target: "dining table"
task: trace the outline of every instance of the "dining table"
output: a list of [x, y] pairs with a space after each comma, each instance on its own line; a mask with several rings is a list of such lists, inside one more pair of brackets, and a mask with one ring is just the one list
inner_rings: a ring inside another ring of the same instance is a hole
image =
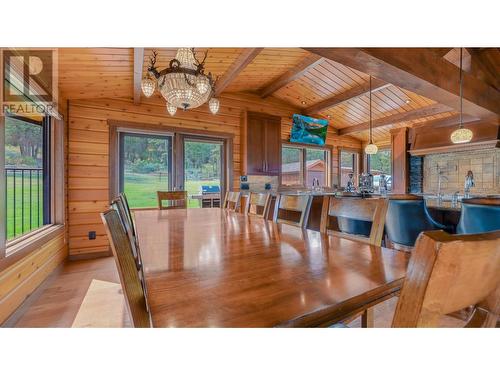
[[342, 321], [371, 307], [397, 294], [402, 286], [408, 264], [409, 254], [286, 224], [276, 223], [254, 215], [247, 215], [218, 208], [188, 208], [167, 210], [135, 210], [134, 216], [138, 241], [142, 259], [149, 309], [154, 327], [326, 327]]

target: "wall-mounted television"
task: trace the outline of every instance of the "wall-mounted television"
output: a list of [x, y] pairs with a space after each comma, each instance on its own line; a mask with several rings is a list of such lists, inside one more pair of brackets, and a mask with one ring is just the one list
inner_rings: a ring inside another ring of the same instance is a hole
[[290, 142], [296, 143], [311, 144], [322, 146], [325, 145], [326, 137], [327, 133], [328, 121], [323, 119], [317, 119], [310, 117], [297, 114], [293, 114], [293, 121], [290, 139]]

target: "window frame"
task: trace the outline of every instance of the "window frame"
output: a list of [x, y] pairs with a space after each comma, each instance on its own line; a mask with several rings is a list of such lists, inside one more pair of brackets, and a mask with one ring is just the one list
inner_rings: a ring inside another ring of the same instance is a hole
[[[42, 222], [40, 226], [19, 235], [9, 240], [5, 233], [5, 239], [6, 247], [12, 244], [18, 243], [31, 234], [36, 234], [43, 228], [53, 223], [53, 196], [51, 192], [51, 188], [53, 184], [52, 178], [53, 172], [53, 145], [54, 141], [52, 137], [52, 124], [51, 117], [47, 115], [40, 120], [7, 113], [3, 119], [10, 118], [37, 126], [41, 126], [42, 144], [42, 202], [43, 206], [42, 211]], [[5, 155], [5, 137], [3, 140], [3, 155]], [[5, 222], [5, 227], [1, 229], [6, 233], [7, 227]], [[4, 204], [5, 213], [7, 208], [7, 200]], [[5, 160], [3, 160], [3, 165], [5, 169]], [[2, 183], [6, 185], [6, 180]], [[8, 192], [5, 190], [4, 195]]]
[[234, 134], [214, 131], [190, 129], [186, 129], [165, 125], [132, 122], [117, 120], [107, 120], [110, 135], [109, 150], [109, 200], [115, 199], [119, 192], [119, 132], [168, 135], [172, 135], [172, 152], [171, 165], [173, 166], [172, 181], [172, 189], [183, 190], [184, 180], [183, 174], [180, 171], [179, 167], [183, 162], [183, 138], [194, 138], [198, 137], [208, 139], [210, 138], [220, 140], [224, 142], [223, 150], [224, 154], [223, 164], [224, 176], [224, 180], [221, 186], [221, 196], [224, 196], [226, 189], [231, 189], [234, 183], [233, 178], [233, 144]]
[[[6, 221], [2, 219], [0, 227], [0, 270], [4, 269], [36, 250], [42, 245], [64, 232], [64, 226], [66, 218], [65, 175], [65, 149], [66, 141], [65, 122], [62, 116], [56, 112], [56, 117], [48, 115], [44, 116], [42, 120], [45, 124], [46, 129], [42, 134], [48, 141], [48, 146], [43, 148], [45, 153], [43, 168], [48, 177], [44, 181], [47, 197], [43, 197], [48, 206], [44, 211], [44, 224], [37, 228], [10, 240], [6, 239]], [[0, 193], [4, 198], [6, 193], [5, 166], [5, 132], [2, 130], [0, 138], [0, 166], [1, 170]], [[0, 124], [5, 130], [5, 116], [0, 116]], [[1, 208], [5, 211], [6, 200], [1, 199]], [[26, 120], [20, 116], [11, 116], [20, 118]]]
[[287, 142], [285, 141], [281, 143], [281, 159], [282, 157], [283, 148], [295, 148], [301, 150], [301, 160], [302, 184], [296, 185], [284, 185], [282, 182], [282, 169], [283, 161], [281, 160], [279, 179], [280, 188], [288, 189], [293, 188], [302, 188], [307, 189], [307, 149], [312, 149], [324, 151], [326, 155], [325, 159], [326, 165], [325, 172], [326, 174], [325, 179], [325, 183], [324, 187], [328, 188], [332, 188], [332, 153], [333, 147], [330, 145], [321, 146], [297, 143]]
[[123, 193], [124, 189], [124, 140], [126, 136], [131, 136], [147, 138], [163, 139], [168, 140], [167, 150], [168, 154], [168, 159], [167, 172], [169, 177], [167, 189], [172, 190], [174, 183], [174, 177], [173, 173], [174, 167], [173, 154], [174, 134], [167, 132], [163, 133], [157, 132], [150, 132], [144, 131], [142, 132], [118, 129], [118, 191]]

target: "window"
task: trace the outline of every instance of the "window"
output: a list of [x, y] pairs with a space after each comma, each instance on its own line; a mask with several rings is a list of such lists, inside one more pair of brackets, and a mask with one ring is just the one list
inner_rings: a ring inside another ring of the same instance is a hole
[[209, 140], [203, 137], [196, 138], [184, 138], [184, 185], [189, 197], [188, 202], [188, 207], [196, 207], [220, 205], [220, 188], [222, 184], [224, 175], [223, 168], [223, 160], [224, 140]]
[[385, 150], [378, 150], [377, 154], [371, 155], [367, 155], [367, 168], [369, 172], [374, 176], [374, 186], [377, 187], [379, 186], [379, 175], [385, 174], [389, 182], [388, 186], [390, 190], [391, 184], [392, 165], [391, 156], [391, 152], [390, 148]]
[[312, 187], [315, 179], [319, 181], [320, 186], [330, 186], [330, 150], [322, 148], [317, 148], [302, 146], [282, 145], [282, 152], [281, 184], [287, 186]]
[[172, 162], [171, 151], [172, 137], [167, 135], [128, 133], [120, 132], [120, 191], [126, 193], [129, 204], [133, 208], [138, 208], [157, 207], [157, 191], [162, 191], [172, 190]]
[[8, 241], [37, 229], [51, 222], [50, 184], [51, 186], [50, 171], [50, 118], [47, 117], [40, 121], [15, 116], [6, 116], [5, 121], [5, 150], [6, 212], [6, 237]]
[[340, 153], [340, 165], [341, 173], [340, 186], [345, 187], [349, 178], [349, 174], [352, 173], [354, 174], [354, 181], [356, 181], [358, 172], [357, 168], [358, 164], [358, 153], [349, 151], [341, 150]]
[[297, 147], [292, 147], [282, 146], [282, 166], [281, 170], [282, 178], [282, 185], [291, 186], [303, 186], [303, 153], [301, 149]]

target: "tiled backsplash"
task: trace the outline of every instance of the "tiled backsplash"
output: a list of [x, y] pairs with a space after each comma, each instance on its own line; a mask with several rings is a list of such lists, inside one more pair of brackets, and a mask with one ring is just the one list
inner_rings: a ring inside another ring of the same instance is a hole
[[500, 149], [493, 149], [491, 150], [478, 150], [439, 154], [428, 155], [424, 157], [424, 193], [434, 193], [437, 191], [438, 179], [438, 169], [443, 170], [443, 175], [447, 177], [448, 181], [442, 179], [442, 192], [446, 194], [450, 194], [458, 191], [463, 194], [465, 177], [470, 169], [474, 175], [475, 186], [471, 190], [471, 194], [500, 194]]
[[278, 177], [276, 176], [267, 176], [253, 175], [249, 175], [247, 176], [248, 180], [247, 182], [249, 185], [249, 190], [252, 191], [261, 191], [265, 189], [265, 184], [270, 182], [271, 186], [272, 191], [273, 190], [277, 190], [278, 186]]

